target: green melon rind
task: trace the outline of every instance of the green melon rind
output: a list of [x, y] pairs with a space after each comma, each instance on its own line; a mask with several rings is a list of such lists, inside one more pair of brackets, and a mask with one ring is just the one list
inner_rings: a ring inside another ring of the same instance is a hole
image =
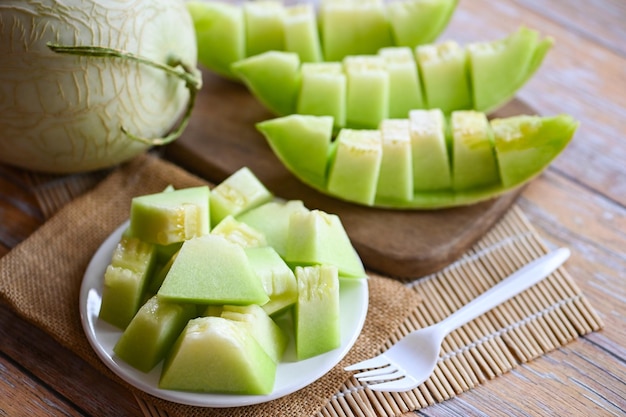
[[[395, 1], [386, 3], [386, 8], [395, 45], [413, 47], [424, 44], [434, 42], [447, 26], [458, 4], [458, 0], [405, 0], [403, 1]], [[426, 27], [429, 30], [421, 30]]]
[[[377, 196], [371, 201], [354, 200], [342, 192], [337, 192], [310, 182], [299, 173], [297, 165], [286, 165], [293, 175], [303, 182], [320, 192], [348, 202], [369, 206], [394, 209], [436, 209], [468, 205], [491, 199], [524, 185], [541, 173], [565, 148], [573, 137], [579, 123], [569, 115], [563, 114], [549, 117], [531, 116], [520, 116], [504, 119], [497, 119], [490, 122], [494, 133], [494, 143], [498, 164], [501, 183], [467, 190], [455, 190], [451, 188], [436, 190], [414, 191], [412, 199], [404, 202], [394, 198]], [[290, 154], [282, 152], [281, 147], [276, 144], [273, 148], [280, 159], [289, 160]], [[268, 142], [272, 143], [273, 137], [265, 135]], [[298, 132], [292, 132], [294, 138], [298, 136]], [[307, 150], [302, 148], [301, 153], [306, 154]], [[277, 119], [264, 122], [272, 123]], [[312, 118], [309, 123], [316, 123]]]

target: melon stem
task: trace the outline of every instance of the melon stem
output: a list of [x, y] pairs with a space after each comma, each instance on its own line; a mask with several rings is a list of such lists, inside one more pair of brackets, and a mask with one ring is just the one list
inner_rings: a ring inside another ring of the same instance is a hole
[[167, 64], [160, 63], [124, 50], [99, 46], [80, 46], [62, 45], [49, 42], [46, 44], [53, 52], [57, 53], [100, 58], [117, 58], [132, 61], [158, 69], [168, 74], [176, 77], [184, 81], [186, 87], [189, 91], [189, 100], [184, 114], [179, 125], [166, 136], [158, 138], [145, 138], [129, 132], [123, 125], [119, 129], [131, 139], [153, 146], [160, 146], [168, 144], [179, 138], [187, 126], [194, 107], [197, 94], [202, 86], [202, 78], [200, 73], [197, 69], [186, 64], [177, 58], [173, 58], [169, 59]]

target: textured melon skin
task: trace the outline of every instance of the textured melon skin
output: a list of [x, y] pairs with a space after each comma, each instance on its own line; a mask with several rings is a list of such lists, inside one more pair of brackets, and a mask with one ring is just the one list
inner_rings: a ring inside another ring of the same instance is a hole
[[[467, 188], [454, 189], [451, 182], [446, 186], [435, 189], [421, 189], [419, 182], [439, 179], [440, 175], [435, 175], [434, 179], [421, 179], [415, 176], [414, 192], [410, 200], [404, 201], [379, 194], [375, 195], [374, 199], [365, 201], [361, 198], [363, 194], [359, 193], [356, 198], [340, 189], [319, 186], [308, 181], [306, 176], [301, 176], [296, 163], [286, 164], [292, 173], [304, 183], [330, 196], [353, 203], [378, 207], [396, 209], [435, 209], [467, 205], [494, 198], [525, 184], [542, 172], [563, 150], [573, 138], [579, 123], [569, 115], [563, 114], [549, 117], [531, 116], [520, 116], [493, 120], [489, 123], [488, 134], [493, 135], [492, 150], [495, 154], [498, 170], [498, 180], [485, 185]], [[266, 128], [263, 132], [270, 143], [274, 142], [272, 148], [278, 155], [280, 160], [290, 161], [298, 156], [293, 154], [293, 148], [283, 148], [268, 133], [272, 130]], [[365, 176], [372, 175], [372, 170], [380, 169], [367, 164], [367, 172], [357, 172], [352, 174], [355, 178], [360, 174]], [[444, 146], [441, 139], [438, 149], [447, 156], [448, 146]], [[264, 122], [266, 126], [272, 122], [281, 123], [279, 118]], [[307, 149], [303, 147], [299, 150], [298, 155], [307, 154]], [[296, 141], [299, 133], [294, 130], [291, 133]], [[314, 118], [309, 117], [307, 123], [316, 123]], [[452, 177], [452, 172], [447, 170], [448, 179]], [[425, 169], [424, 176], [429, 171]], [[329, 158], [334, 157], [332, 153]]]

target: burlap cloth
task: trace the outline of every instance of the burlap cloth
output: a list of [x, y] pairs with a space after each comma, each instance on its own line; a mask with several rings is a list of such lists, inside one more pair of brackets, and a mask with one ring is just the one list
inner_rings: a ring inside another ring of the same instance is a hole
[[[92, 190], [68, 204], [34, 233], [0, 260], [0, 299], [22, 316], [52, 335], [59, 343], [67, 347], [108, 376], [122, 384], [126, 384], [105, 367], [90, 346], [82, 330], [79, 312], [79, 292], [84, 272], [92, 256], [107, 236], [128, 217], [131, 198], [137, 195], [158, 192], [170, 184], [177, 188], [192, 186], [207, 183], [178, 167], [153, 156], [144, 155], [116, 169]], [[368, 315], [362, 332], [354, 346], [343, 361], [322, 378], [305, 388], [290, 395], [264, 404], [237, 408], [215, 409], [186, 406], [154, 398], [131, 387], [137, 396], [144, 398], [173, 416], [300, 416], [313, 415], [321, 409], [350, 375], [341, 369], [346, 365], [374, 355], [382, 348], [383, 344], [420, 302], [415, 292], [396, 281], [372, 274], [369, 279], [370, 294]]]

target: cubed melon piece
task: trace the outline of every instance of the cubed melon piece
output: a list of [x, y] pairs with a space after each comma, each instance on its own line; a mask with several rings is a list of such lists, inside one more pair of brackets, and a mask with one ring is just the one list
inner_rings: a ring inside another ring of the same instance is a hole
[[264, 203], [272, 199], [272, 194], [248, 167], [242, 167], [219, 184], [212, 190], [211, 207], [211, 221], [216, 225], [228, 215], [235, 216], [248, 210]]
[[428, 109], [440, 109], [445, 113], [460, 109], [469, 109], [473, 108], [466, 54], [466, 50], [453, 41], [447, 41], [437, 44], [425, 45], [417, 47], [416, 52], [417, 60], [424, 90], [425, 99]]
[[385, 63], [389, 78], [389, 99], [388, 118], [407, 118], [410, 110], [423, 108], [424, 104], [417, 65], [411, 48], [405, 47], [388, 47], [380, 50], [378, 53], [383, 59]]
[[340, 323], [339, 282], [337, 268], [330, 265], [318, 265], [305, 267], [296, 267], [295, 272], [298, 285], [298, 300], [296, 305], [294, 317], [295, 325], [296, 357], [301, 360], [316, 356], [339, 347], [341, 342]]
[[139, 310], [128, 325], [116, 343], [113, 350], [116, 355], [130, 365], [143, 372], [148, 372], [162, 360], [171, 348], [189, 320], [196, 316], [196, 307], [190, 304], [169, 303], [153, 295]]
[[382, 138], [379, 130], [364, 129], [360, 130], [350, 129], [342, 129], [333, 143], [334, 151], [331, 157], [327, 187], [329, 193], [337, 197], [371, 206], [374, 202], [382, 157]]
[[210, 232], [210, 192], [208, 186], [198, 186], [166, 192], [134, 197], [131, 202], [129, 231], [131, 235], [146, 242], [162, 245], [168, 245], [206, 234]]
[[347, 78], [344, 72], [342, 63], [338, 62], [320, 62], [318, 63], [303, 63], [301, 69], [301, 83], [297, 101], [297, 113], [302, 115], [325, 116], [331, 116], [334, 123], [337, 128], [345, 126], [346, 120], [346, 108]]
[[236, 394], [262, 395], [272, 393], [275, 381], [277, 364], [269, 356], [243, 323], [222, 318], [209, 316], [190, 320], [175, 344], [165, 361], [158, 388], [165, 389]]
[[380, 122], [388, 117], [389, 105], [389, 75], [384, 59], [377, 55], [346, 56], [343, 61], [345, 71], [347, 78], [346, 103], [346, 123], [351, 126], [361, 128], [377, 128]]
[[452, 181], [446, 136], [446, 125], [445, 118], [441, 110], [414, 110], [409, 113], [410, 125], [410, 131], [412, 146], [413, 171], [414, 179], [413, 183], [415, 191], [426, 191], [446, 189], [451, 187]]
[[231, 242], [220, 236], [210, 234], [185, 241], [167, 274], [159, 290], [157, 295], [168, 301], [204, 304], [255, 304], [264, 305], [269, 299], [260, 280], [252, 268], [244, 250], [240, 245]]
[[489, 186], [490, 185], [499, 184], [499, 174], [494, 150], [493, 137], [489, 123], [485, 114], [473, 111], [457, 111], [452, 113], [450, 122], [453, 145], [453, 189], [462, 190]]
[[274, 362], [278, 363], [282, 357], [287, 346], [288, 338], [284, 331], [272, 320], [263, 308], [254, 304], [241, 306], [224, 305], [222, 310], [221, 317], [230, 320], [237, 322], [242, 323]]
[[289, 224], [291, 213], [296, 212], [307, 212], [308, 210], [300, 200], [290, 200], [286, 201], [271, 201], [248, 211], [239, 216], [238, 220], [249, 225], [265, 235], [268, 245], [274, 249], [280, 256], [284, 257], [286, 253]]
[[290, 219], [285, 260], [288, 264], [304, 266], [311, 265], [332, 265], [337, 267], [341, 276], [361, 278], [366, 277], [362, 262], [352, 244], [338, 216], [317, 209], [306, 212], [295, 212], [291, 214]]
[[380, 126], [382, 141], [382, 157], [376, 193], [376, 199], [382, 199], [392, 201], [411, 201], [413, 194], [412, 151], [409, 119], [389, 119], [383, 120]]
[[269, 297], [269, 301], [262, 306], [265, 312], [270, 315], [278, 313], [293, 305], [297, 299], [297, 289], [295, 277], [293, 272], [274, 248], [267, 246], [266, 247], [250, 248], [245, 251], [255, 272], [260, 279], [266, 292]]
[[284, 50], [285, 45], [283, 21], [285, 13], [285, 9], [281, 1], [274, 0], [259, 0], [252, 2], [245, 2], [242, 4], [245, 23], [246, 51], [246, 56], [254, 56], [269, 51], [280, 51]]
[[236, 220], [233, 216], [228, 215], [215, 226], [211, 232], [211, 234], [219, 235], [234, 243], [238, 244], [244, 248], [255, 247], [262, 247], [267, 245], [267, 241], [263, 233], [259, 231], [247, 224]]
[[322, 52], [318, 30], [316, 14], [313, 4], [309, 3], [289, 5], [285, 9], [284, 23], [285, 51], [297, 53], [303, 63], [310, 62], [319, 62], [323, 60]]
[[98, 318], [124, 330], [142, 305], [147, 284], [153, 271], [155, 260], [155, 246], [134, 237], [122, 237], [114, 250], [111, 262], [105, 270], [101, 304]]

